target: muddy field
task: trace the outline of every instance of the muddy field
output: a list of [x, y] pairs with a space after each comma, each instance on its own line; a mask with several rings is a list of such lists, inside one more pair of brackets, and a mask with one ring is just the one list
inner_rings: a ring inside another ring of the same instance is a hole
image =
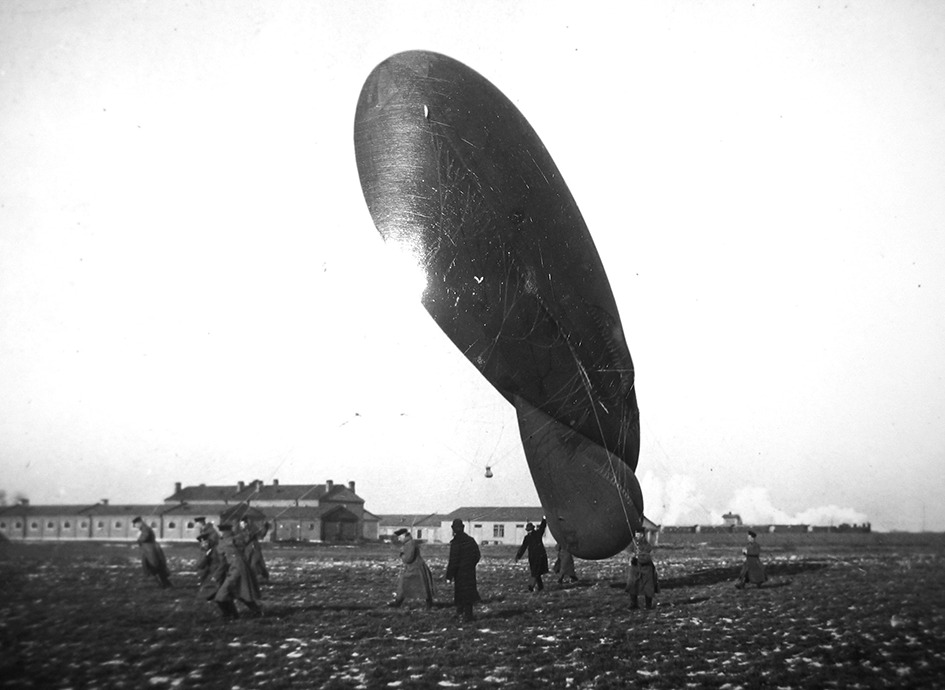
[[[272, 581], [264, 586], [265, 616], [224, 623], [212, 605], [195, 599], [197, 545], [165, 545], [175, 586], [166, 591], [142, 577], [136, 548], [125, 544], [0, 544], [0, 686], [14, 688], [326, 688], [541, 687], [570, 688], [940, 687], [945, 674], [945, 538], [941, 535], [801, 535], [790, 538], [761, 537], [770, 580], [763, 589], [736, 590], [733, 586], [742, 543], [731, 535], [666, 535], [656, 554], [662, 587], [655, 610], [631, 611], [622, 588], [627, 556], [596, 562], [576, 561], [581, 582], [563, 587], [552, 576], [543, 594], [528, 593], [525, 562], [514, 563], [512, 547], [485, 547], [479, 568], [480, 590], [485, 600], [472, 624], [457, 623], [449, 587], [440, 579], [436, 607], [388, 608], [399, 570], [394, 546], [333, 547], [265, 545]], [[445, 569], [448, 546], [423, 544], [422, 551], [438, 578]]]

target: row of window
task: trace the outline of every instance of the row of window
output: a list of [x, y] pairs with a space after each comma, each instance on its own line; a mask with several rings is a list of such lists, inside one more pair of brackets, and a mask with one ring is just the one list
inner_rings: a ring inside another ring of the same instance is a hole
[[[39, 523], [34, 521], [30, 523], [29, 527], [32, 531], [40, 529]], [[113, 526], [116, 530], [122, 528], [123, 524], [122, 520], [116, 520]], [[12, 524], [14, 529], [22, 529], [23, 525], [22, 521], [16, 521]], [[56, 523], [51, 520], [46, 523], [46, 529], [55, 529]], [[79, 529], [86, 529], [90, 524], [84, 520], [79, 522]], [[63, 529], [70, 529], [72, 526], [71, 521], [66, 520], [62, 524]], [[96, 529], [105, 529], [105, 521], [98, 521], [96, 524]], [[195, 523], [189, 520], [186, 524], [186, 529], [191, 530], [195, 528]], [[4, 521], [0, 521], [0, 530], [7, 530], [8, 524]], [[176, 529], [177, 523], [173, 521], [168, 523], [168, 529]], [[150, 526], [157, 529], [158, 525], [157, 521], [151, 521]]]

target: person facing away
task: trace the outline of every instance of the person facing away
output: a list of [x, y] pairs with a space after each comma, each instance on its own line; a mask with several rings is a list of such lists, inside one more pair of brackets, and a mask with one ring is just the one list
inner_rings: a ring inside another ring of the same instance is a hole
[[653, 599], [659, 591], [658, 577], [652, 555], [652, 545], [648, 542], [645, 531], [641, 530], [636, 533], [635, 538], [631, 546], [632, 552], [630, 567], [626, 590], [631, 596], [631, 609], [639, 609], [639, 595], [643, 595], [648, 609], [653, 608]]
[[224, 604], [224, 616], [228, 618], [236, 617], [237, 611], [234, 601], [240, 601], [255, 615], [263, 615], [260, 605], [261, 597], [259, 586], [254, 573], [246, 561], [244, 553], [247, 540], [242, 535], [234, 533], [231, 525], [223, 523], [220, 527], [221, 539], [218, 548], [221, 555], [226, 564], [226, 575], [214, 597], [214, 601]]
[[578, 581], [575, 571], [574, 557], [565, 544], [558, 543], [557, 548], [558, 553], [555, 571], [559, 575], [558, 582], [562, 584], [567, 577], [572, 583]]
[[481, 555], [478, 545], [474, 539], [465, 533], [463, 521], [457, 518], [451, 524], [453, 538], [450, 543], [450, 551], [445, 580], [454, 582], [454, 602], [459, 616], [465, 623], [474, 620], [473, 611], [473, 605], [480, 602], [481, 598], [478, 592], [476, 577], [476, 567]]
[[254, 523], [244, 516], [239, 521], [241, 533], [246, 542], [244, 554], [248, 564], [258, 579], [269, 581], [269, 573], [263, 556], [260, 542], [269, 531], [270, 523], [266, 521], [262, 527]]
[[163, 589], [171, 586], [165, 554], [156, 540], [153, 529], [138, 516], [131, 523], [140, 530], [136, 541], [140, 549], [143, 569], [147, 577], [154, 576]]
[[413, 538], [409, 530], [404, 527], [394, 532], [401, 542], [400, 558], [403, 564], [402, 570], [399, 577], [395, 599], [389, 605], [397, 607], [401, 606], [406, 599], [424, 599], [427, 608], [432, 608], [434, 596], [434, 586], [432, 573], [421, 555], [419, 545]]
[[527, 551], [529, 564], [530, 578], [528, 589], [531, 593], [536, 587], [540, 591], [544, 589], [542, 575], [549, 572], [547, 553], [543, 542], [543, 538], [547, 523], [544, 516], [537, 529], [530, 521], [526, 526], [526, 534], [515, 558], [517, 562]]
[[766, 571], [764, 566], [760, 559], [761, 547], [756, 541], [758, 535], [753, 531], [748, 531], [747, 544], [742, 552], [745, 558], [736, 583], [736, 588], [741, 589], [745, 587], [746, 583], [751, 583], [760, 588], [767, 579]]

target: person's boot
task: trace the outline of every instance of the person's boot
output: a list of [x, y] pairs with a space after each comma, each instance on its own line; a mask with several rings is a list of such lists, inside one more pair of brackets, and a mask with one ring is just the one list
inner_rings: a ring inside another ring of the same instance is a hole
[[638, 596], [633, 595], [631, 598], [630, 610], [635, 610], [639, 609], [639, 603]]
[[646, 607], [648, 609], [652, 609], [653, 607], [653, 601], [652, 597], [645, 597]]
[[537, 588], [540, 592], [544, 589], [544, 585], [542, 580], [540, 576], [537, 579]]

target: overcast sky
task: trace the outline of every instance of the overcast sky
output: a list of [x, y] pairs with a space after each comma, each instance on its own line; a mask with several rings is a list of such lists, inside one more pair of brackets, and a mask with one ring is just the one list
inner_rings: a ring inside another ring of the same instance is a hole
[[28, 2], [0, 3], [0, 489], [38, 503], [160, 502], [175, 483], [354, 481], [372, 513], [449, 511], [462, 505], [539, 505], [522, 453], [514, 411], [467, 362], [419, 305], [417, 287], [385, 248], [365, 207], [355, 166], [352, 119], [361, 85], [375, 65], [397, 51], [423, 49], [446, 53], [487, 77], [517, 105], [547, 146], [587, 221], [614, 290], [636, 369], [642, 428], [640, 476], [649, 517], [664, 523], [711, 522], [732, 508], [751, 521], [871, 521], [878, 529], [945, 529], [945, 8], [941, 2], [678, 2], [642, 3], [454, 2]]

